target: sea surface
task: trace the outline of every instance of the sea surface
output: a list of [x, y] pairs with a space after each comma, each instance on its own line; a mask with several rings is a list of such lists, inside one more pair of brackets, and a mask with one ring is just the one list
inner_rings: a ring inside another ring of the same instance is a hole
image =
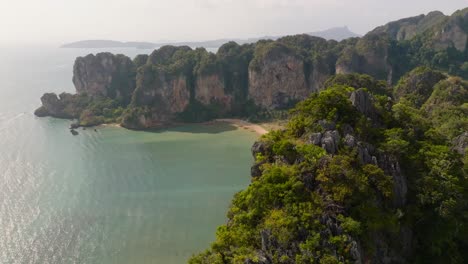
[[[65, 49], [44, 46], [0, 47], [0, 263], [66, 264], [71, 263], [107, 264], [185, 263], [191, 255], [207, 248], [214, 239], [216, 227], [226, 222], [225, 216], [233, 194], [249, 185], [249, 168], [252, 161], [249, 149], [258, 135], [226, 125], [189, 125], [151, 132], [138, 132], [110, 126], [95, 129], [78, 130], [79, 136], [72, 136], [68, 129], [71, 121], [48, 118], [37, 118], [32, 113], [40, 104], [40, 96], [45, 92], [75, 92], [71, 81], [73, 63], [76, 57], [105, 50]], [[124, 49], [108, 49], [108, 51], [134, 56], [152, 50]]]

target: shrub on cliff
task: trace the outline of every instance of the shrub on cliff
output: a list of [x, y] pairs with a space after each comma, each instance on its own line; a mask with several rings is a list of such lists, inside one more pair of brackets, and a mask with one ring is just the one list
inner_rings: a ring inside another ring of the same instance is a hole
[[[361, 262], [382, 263], [386, 261], [400, 263], [462, 263], [467, 260], [468, 184], [460, 156], [450, 150], [450, 142], [441, 135], [423, 110], [416, 109], [404, 99], [389, 108], [388, 102], [377, 97], [371, 100], [374, 111], [387, 111], [376, 115], [359, 105], [367, 101], [351, 100], [366, 91], [343, 85], [335, 85], [301, 102], [292, 110], [290, 123], [285, 130], [272, 132], [264, 136], [252, 149], [256, 162], [252, 170], [252, 182], [249, 187], [235, 195], [228, 213], [229, 222], [218, 228], [216, 240], [208, 250], [192, 258], [189, 263], [343, 263]], [[373, 127], [371, 138], [368, 130]]]

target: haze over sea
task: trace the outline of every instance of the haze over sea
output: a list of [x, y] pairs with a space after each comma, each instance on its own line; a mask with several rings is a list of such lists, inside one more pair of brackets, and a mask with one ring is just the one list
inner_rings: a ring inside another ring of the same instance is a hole
[[[103, 50], [65, 49], [46, 47], [2, 47], [0, 53], [0, 264], [17, 263], [93, 263], [100, 264], [185, 263], [192, 254], [207, 248], [214, 237], [216, 227], [226, 221], [225, 215], [233, 194], [249, 184], [249, 166], [252, 161], [249, 150], [257, 135], [228, 125], [189, 125], [156, 132], [137, 132], [115, 127], [81, 130], [79, 136], [72, 136], [68, 129], [71, 121], [36, 117], [32, 113], [40, 104], [39, 97], [46, 92], [75, 92], [71, 81], [74, 58]], [[152, 52], [148, 50], [126, 49], [106, 49], [114, 53], [123, 53], [133, 58], [136, 54]]]

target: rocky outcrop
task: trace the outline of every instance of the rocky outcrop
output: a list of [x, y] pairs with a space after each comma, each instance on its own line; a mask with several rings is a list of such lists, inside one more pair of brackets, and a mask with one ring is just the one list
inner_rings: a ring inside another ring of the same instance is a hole
[[84, 57], [78, 57], [75, 62], [73, 70], [73, 80], [77, 93], [85, 93], [91, 96], [102, 96], [112, 98], [124, 98], [125, 100], [129, 100], [135, 88], [135, 75], [136, 69], [131, 59], [123, 55], [116, 55], [109, 53], [99, 53], [95, 55], [91, 54]]
[[[107, 53], [90, 54], [76, 59], [73, 71], [73, 81], [77, 94], [88, 96], [94, 101], [88, 105], [93, 110], [84, 115], [94, 123], [122, 120], [124, 126], [146, 128], [178, 120], [196, 122], [224, 116], [239, 116], [246, 117], [258, 115], [259, 109], [268, 115], [274, 110], [284, 110], [305, 99], [312, 93], [325, 88], [327, 79], [335, 74], [363, 73], [391, 84], [401, 76], [417, 65], [426, 64], [427, 60], [416, 49], [421, 49], [425, 52], [433, 46], [439, 49], [453, 48], [460, 51], [464, 50], [467, 44], [466, 25], [468, 8], [448, 17], [438, 12], [390, 23], [375, 30], [363, 37], [344, 40], [340, 43], [306, 35], [287, 36], [274, 41], [262, 40], [254, 44], [239, 45], [233, 42], [223, 45], [215, 55], [202, 48], [164, 46], [147, 55], [137, 55], [133, 61], [126, 56]], [[424, 94], [424, 98], [415, 98], [419, 107], [427, 98], [428, 86], [442, 78], [436, 74], [415, 76], [395, 92], [397, 98], [409, 92]], [[368, 76], [355, 74], [352, 78], [335, 78], [332, 82], [339, 85], [355, 85], [383, 95], [389, 95], [387, 87], [380, 82], [367, 80]], [[435, 57], [432, 62], [463, 74], [466, 67], [465, 53], [457, 53], [455, 60], [447, 49], [442, 52], [429, 50]], [[49, 97], [45, 105], [36, 111], [37, 116], [78, 117], [82, 114], [59, 111], [57, 106], [68, 101]], [[374, 118], [366, 94], [355, 91], [352, 100], [356, 107], [367, 116]], [[423, 41], [401, 46], [395, 40], [412, 40], [418, 36], [424, 37]], [[398, 54], [402, 49], [412, 54]], [[455, 61], [452, 65], [446, 62], [447, 58]], [[121, 116], [123, 109], [127, 109], [125, 116]]]
[[148, 65], [140, 69], [137, 79], [138, 79], [137, 87], [133, 95], [130, 108], [145, 108], [145, 111], [134, 111], [132, 115], [128, 116], [124, 116], [122, 123], [124, 127], [141, 129], [164, 125], [174, 120], [176, 114], [184, 111], [189, 104], [190, 100], [190, 89], [187, 83], [186, 75], [180, 74], [173, 75], [162, 68], [153, 67], [152, 65]]
[[373, 30], [372, 33], [378, 34], [383, 33], [387, 34], [393, 39], [400, 40], [410, 40], [419, 34], [423, 33], [423, 32], [431, 27], [440, 23], [446, 19], [446, 17], [443, 13], [438, 11], [434, 11], [426, 15], [421, 15], [413, 17], [406, 18], [396, 21], [391, 22], [383, 26], [381, 26]]
[[374, 106], [374, 102], [372, 97], [368, 92], [363, 89], [360, 89], [356, 90], [351, 93], [350, 100], [352, 104], [358, 111], [374, 121], [377, 121], [377, 111]]
[[390, 84], [393, 78], [392, 73], [392, 68], [388, 61], [390, 42], [389, 38], [382, 34], [369, 34], [358, 40], [355, 46], [351, 46], [344, 49], [336, 64], [336, 73], [340, 74], [361, 73], [370, 75], [376, 78], [386, 80], [387, 80]]
[[217, 104], [221, 105], [226, 112], [230, 110], [233, 98], [232, 96], [225, 93], [225, 89], [224, 82], [220, 74], [211, 74], [209, 75], [204, 75], [198, 76], [196, 83], [195, 90], [195, 99], [204, 105]]
[[446, 23], [442, 23], [438, 31], [433, 32], [433, 48], [437, 50], [444, 50], [448, 48], [453, 47], [461, 52], [465, 52], [468, 45], [468, 26], [467, 28], [468, 20], [468, 8], [464, 9], [456, 12], [448, 18]]
[[58, 96], [54, 93], [45, 93], [41, 98], [42, 106], [35, 111], [35, 115], [41, 117], [49, 116], [59, 118], [69, 119], [78, 118], [82, 110], [83, 110], [81, 102], [86, 102], [87, 98], [76, 95], [69, 94], [67, 93], [63, 93]]
[[397, 100], [400, 100], [401, 98], [405, 98], [414, 104], [418, 108], [422, 106], [432, 94], [435, 85], [448, 77], [446, 75], [438, 71], [436, 71], [426, 67], [418, 67], [410, 72], [401, 79], [395, 88], [394, 95]]
[[453, 150], [461, 155], [465, 155], [467, 154], [466, 150], [468, 146], [468, 132], [464, 132], [464, 133], [455, 138], [452, 142], [453, 148], [452, 148]]
[[311, 92], [307, 85], [304, 70], [304, 61], [298, 57], [284, 45], [277, 43], [269, 43], [262, 47], [265, 51], [257, 51], [256, 57], [249, 67], [249, 97], [257, 105], [267, 109], [277, 109], [286, 108], [294, 103], [307, 97]]
[[443, 50], [452, 47], [463, 53], [467, 47], [468, 37], [468, 29], [465, 27], [468, 20], [468, 8], [456, 12], [450, 16], [446, 16], [441, 12], [437, 11], [431, 12], [426, 15], [422, 15], [403, 19], [389, 23], [375, 29], [370, 33], [375, 34], [386, 34], [393, 39], [400, 41], [405, 40], [411, 40], [419, 35], [424, 34], [429, 38], [432, 48], [439, 50]]

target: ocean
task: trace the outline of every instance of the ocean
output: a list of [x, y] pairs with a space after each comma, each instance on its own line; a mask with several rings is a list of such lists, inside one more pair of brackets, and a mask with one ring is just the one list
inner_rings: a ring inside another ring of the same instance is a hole
[[259, 136], [252, 132], [237, 129], [229, 125], [188, 125], [152, 132], [132, 131], [117, 127], [109, 126], [79, 130], [79, 136], [73, 136], [68, 129], [71, 121], [36, 117], [32, 113], [40, 104], [40, 96], [46, 92], [75, 92], [71, 79], [73, 63], [76, 57], [103, 51], [125, 54], [133, 58], [137, 54], [150, 53], [150, 50], [126, 49], [89, 50], [85, 49], [64, 49], [42, 46], [0, 47], [0, 264], [25, 263], [87, 263], [106, 264], [185, 263], [191, 255], [207, 248], [215, 238], [216, 227], [226, 222], [226, 213], [233, 195], [250, 183], [251, 145]]

